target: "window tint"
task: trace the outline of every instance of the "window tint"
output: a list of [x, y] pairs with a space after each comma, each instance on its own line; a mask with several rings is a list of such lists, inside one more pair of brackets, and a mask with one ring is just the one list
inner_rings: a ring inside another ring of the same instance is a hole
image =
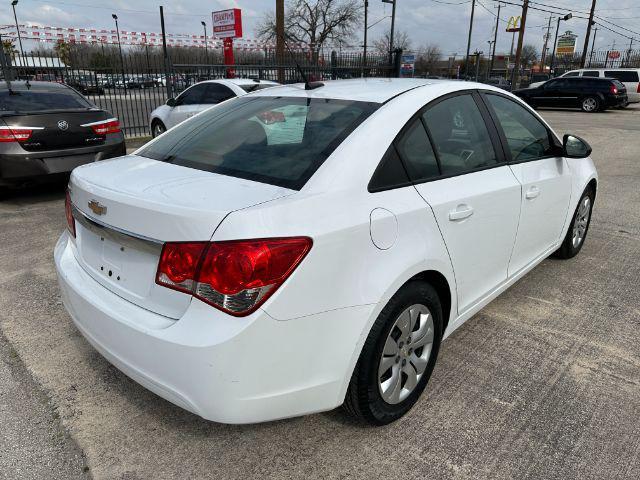
[[236, 96], [227, 86], [220, 84], [213, 83], [205, 84], [204, 92], [200, 101], [200, 103], [205, 104], [216, 104], [228, 99], [232, 98]]
[[443, 175], [455, 174], [479, 168], [491, 166], [498, 162], [485, 122], [472, 96], [468, 94], [463, 94], [443, 100], [427, 110], [423, 116], [438, 154]]
[[598, 77], [600, 76], [599, 71], [584, 71], [582, 74], [583, 77]]
[[141, 150], [139, 155], [196, 169], [268, 183], [299, 190], [323, 162], [356, 127], [377, 108], [378, 104], [363, 102], [340, 100], [275, 97], [239, 97], [224, 103], [178, 125]]
[[69, 89], [64, 88], [53, 91], [16, 90], [12, 95], [7, 91], [0, 91], [0, 111], [29, 112], [33, 112], [53, 110], [85, 110], [94, 107], [84, 97]]
[[571, 71], [573, 72], [569, 72], [561, 76], [564, 77], [577, 77], [579, 76], [579, 72], [575, 71]]
[[407, 169], [408, 173], [413, 181], [420, 181], [434, 178], [440, 174], [437, 161], [428, 137], [421, 120], [416, 118], [398, 141], [396, 147]]
[[620, 81], [625, 82], [639, 82], [640, 80], [639, 75], [637, 71], [621, 71], [611, 70], [609, 71], [605, 71], [605, 77], [614, 78]]
[[511, 100], [501, 96], [489, 94], [485, 96], [493, 108], [506, 137], [512, 160], [517, 161], [530, 160], [552, 155], [554, 150], [548, 130], [539, 120], [522, 106]]
[[203, 84], [199, 84], [192, 87], [183, 92], [177, 99], [177, 105], [185, 105], [200, 104], [207, 85]]
[[387, 151], [384, 156], [373, 175], [368, 186], [368, 191], [373, 192], [387, 190], [404, 186], [410, 184], [409, 178], [393, 143]]

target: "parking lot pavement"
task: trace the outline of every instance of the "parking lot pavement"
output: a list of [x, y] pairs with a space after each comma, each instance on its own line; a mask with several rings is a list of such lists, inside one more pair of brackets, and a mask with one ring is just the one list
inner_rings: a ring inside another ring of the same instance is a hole
[[601, 179], [588, 239], [580, 255], [569, 261], [547, 260], [460, 328], [443, 344], [436, 369], [422, 399], [404, 419], [380, 429], [356, 426], [340, 410], [260, 425], [228, 426], [203, 421], [146, 391], [106, 362], [80, 336], [60, 303], [52, 258], [53, 245], [64, 226], [63, 193], [28, 192], [0, 203], [0, 326], [28, 370], [51, 398], [63, 422], [87, 457], [95, 478], [205, 478], [226, 479], [343, 478], [580, 479], [640, 479], [640, 308], [637, 303], [640, 281], [640, 144], [637, 131], [640, 124], [640, 108], [596, 114], [562, 111], [542, 111], [559, 133], [570, 131], [590, 140]]

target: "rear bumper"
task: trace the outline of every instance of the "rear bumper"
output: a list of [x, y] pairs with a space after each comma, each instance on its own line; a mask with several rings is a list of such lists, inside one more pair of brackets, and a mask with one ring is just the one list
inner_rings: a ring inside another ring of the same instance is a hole
[[63, 302], [80, 332], [106, 359], [134, 380], [165, 399], [206, 419], [226, 423], [253, 423], [329, 410], [341, 404], [361, 345], [361, 337], [375, 306], [362, 306], [327, 312], [287, 321], [277, 321], [261, 310], [247, 317], [237, 318], [226, 315], [194, 299], [181, 319], [175, 321], [136, 306], [107, 290], [85, 272], [75, 258], [75, 246], [65, 231], [56, 246], [54, 255]]
[[32, 152], [24, 151], [20, 153], [0, 154], [0, 184], [19, 184], [38, 177], [70, 172], [78, 166], [111, 158], [126, 155], [126, 148], [123, 136], [116, 142], [106, 144], [96, 151], [86, 152], [86, 149], [70, 149], [53, 156], [48, 152]]
[[615, 95], [606, 96], [605, 99], [605, 103], [607, 107], [618, 107], [623, 106], [628, 104], [629, 102], [628, 96], [626, 94], [624, 95]]

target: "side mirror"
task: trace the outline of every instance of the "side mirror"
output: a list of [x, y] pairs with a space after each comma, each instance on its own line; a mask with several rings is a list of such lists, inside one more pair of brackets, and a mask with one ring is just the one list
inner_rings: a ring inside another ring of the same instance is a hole
[[177, 103], [175, 98], [170, 98], [166, 101], [166, 105], [172, 107], [176, 106], [176, 102]]
[[568, 158], [585, 158], [591, 155], [592, 149], [590, 145], [586, 141], [579, 137], [569, 134], [565, 134], [563, 138], [563, 146], [564, 156]]

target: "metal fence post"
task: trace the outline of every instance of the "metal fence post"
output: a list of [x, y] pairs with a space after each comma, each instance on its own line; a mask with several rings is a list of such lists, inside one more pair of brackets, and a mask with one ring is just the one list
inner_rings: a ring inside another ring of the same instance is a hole
[[337, 71], [337, 61], [338, 63], [337, 57], [337, 53], [334, 49], [333, 51], [332, 49], [330, 58], [331, 72], [331, 76], [332, 80], [336, 80], [338, 78]]
[[394, 50], [394, 60], [393, 69], [392, 73], [394, 74], [396, 78], [400, 78], [401, 76], [402, 57], [403, 49], [399, 48]]

